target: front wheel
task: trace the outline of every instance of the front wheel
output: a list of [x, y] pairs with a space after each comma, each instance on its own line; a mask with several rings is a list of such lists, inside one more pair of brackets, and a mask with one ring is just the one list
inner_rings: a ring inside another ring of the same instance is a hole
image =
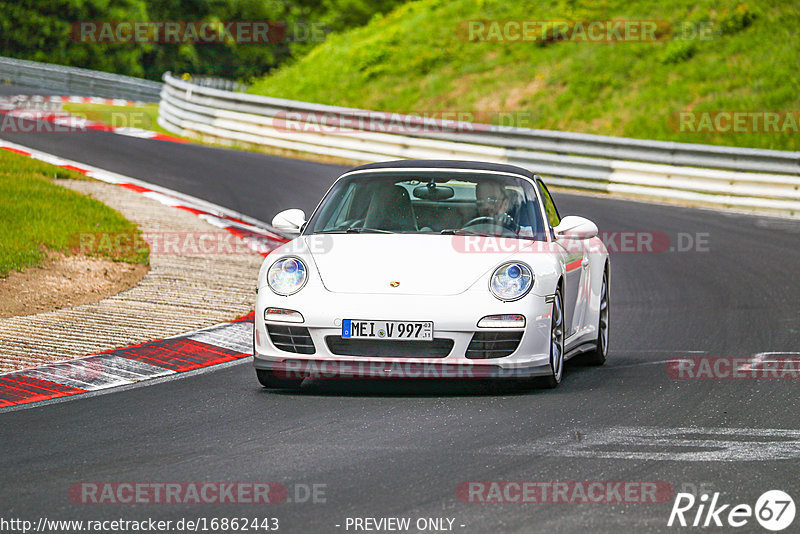
[[609, 326], [609, 276], [608, 269], [606, 269], [603, 276], [603, 280], [601, 288], [599, 317], [598, 326], [598, 336], [595, 349], [589, 352], [584, 355], [584, 361], [590, 365], [603, 365], [606, 360], [608, 352]]
[[564, 341], [565, 333], [564, 329], [563, 300], [560, 289], [555, 293], [551, 314], [551, 329], [550, 360], [551, 374], [546, 376], [541, 379], [542, 386], [548, 388], [556, 388], [561, 382], [563, 376], [564, 358]]
[[256, 369], [256, 372], [258, 380], [263, 387], [273, 389], [299, 389], [303, 381], [303, 378], [286, 378], [277, 376], [274, 371], [268, 370]]

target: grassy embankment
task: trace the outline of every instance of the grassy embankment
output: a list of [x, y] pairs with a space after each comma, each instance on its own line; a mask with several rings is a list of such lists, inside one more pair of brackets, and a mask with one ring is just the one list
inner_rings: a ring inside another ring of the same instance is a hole
[[[6, 277], [10, 271], [41, 264], [47, 256], [48, 251], [57, 251], [69, 254], [79, 250], [79, 236], [83, 233], [105, 233], [132, 236], [140, 232], [138, 227], [126, 219], [118, 212], [98, 201], [58, 185], [58, 181], [66, 179], [88, 179], [81, 174], [4, 150], [0, 150], [0, 241], [0, 277]], [[147, 264], [149, 260], [148, 250], [128, 250], [110, 247], [99, 247], [90, 254], [118, 261]]]
[[[508, 2], [504, 0], [419, 0], [402, 6], [383, 17], [375, 17], [368, 25], [330, 37], [299, 60], [254, 83], [248, 92], [278, 97], [370, 109], [413, 113], [472, 112], [478, 119], [527, 127], [651, 139], [790, 150], [798, 150], [800, 135], [790, 128], [782, 133], [744, 132], [732, 133], [680, 131], [679, 111], [771, 111], [797, 113], [800, 108], [800, 78], [796, 73], [800, 47], [800, 14], [794, 1], [780, 0], [770, 3], [702, 0], [690, 2], [671, 0], [655, 3], [639, 0], [609, 0], [587, 4], [564, 0], [544, 2]], [[468, 20], [559, 20], [582, 21], [611, 19], [661, 21], [656, 42], [491, 41], [469, 40]], [[704, 117], [697, 115], [696, 128]]]

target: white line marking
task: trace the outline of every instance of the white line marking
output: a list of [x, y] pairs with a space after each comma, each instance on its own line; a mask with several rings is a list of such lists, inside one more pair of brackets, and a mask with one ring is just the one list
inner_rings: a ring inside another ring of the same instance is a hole
[[709, 351], [691, 350], [668, 350], [650, 349], [646, 349], [640, 350], [632, 349], [630, 350], [615, 350], [614, 353], [618, 354], [641, 353], [664, 353], [687, 354], [705, 354]]
[[534, 455], [585, 458], [603, 458], [629, 460], [690, 461], [720, 462], [800, 459], [800, 430], [786, 429], [697, 427], [662, 428], [652, 427], [631, 427], [619, 426], [581, 433], [581, 440], [576, 440], [573, 434], [539, 439], [521, 444], [517, 443], [498, 447], [487, 448], [482, 451], [513, 455]]
[[184, 202], [180, 201], [180, 200], [162, 193], [152, 191], [150, 192], [145, 192], [140, 194], [146, 197], [157, 201], [167, 206], [171, 207], [180, 206], [184, 205]]
[[54, 156], [48, 154], [31, 152], [31, 158], [46, 162], [57, 166], [61, 166], [65, 164], [69, 164], [70, 162]]
[[662, 360], [646, 362], [641, 362], [629, 364], [619, 365], [609, 365], [600, 368], [603, 369], [614, 370], [616, 369], [629, 368], [642, 366], [655, 365], [664, 365], [668, 363], [673, 363], [675, 362], [688, 361], [684, 359], [675, 358], [667, 360]]
[[197, 216], [212, 225], [219, 228], [227, 228], [231, 224], [225, 219], [206, 214], [201, 214]]
[[780, 351], [770, 351], [768, 352], [763, 352], [755, 354], [749, 361], [749, 362], [739, 368], [740, 371], [752, 371], [754, 366], [758, 366], [757, 370], [762, 368], [761, 364], [768, 363], [783, 363], [783, 360], [768, 359], [767, 356], [782, 355], [800, 355], [800, 352]]

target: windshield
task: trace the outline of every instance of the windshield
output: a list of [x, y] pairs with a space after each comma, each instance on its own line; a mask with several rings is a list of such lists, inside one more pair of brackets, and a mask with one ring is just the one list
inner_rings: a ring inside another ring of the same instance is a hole
[[448, 234], [485, 235], [533, 239], [543, 239], [544, 228], [534, 187], [524, 179], [502, 174], [446, 171], [396, 171], [358, 174], [338, 180], [309, 221], [304, 234], [333, 233], [365, 233]]

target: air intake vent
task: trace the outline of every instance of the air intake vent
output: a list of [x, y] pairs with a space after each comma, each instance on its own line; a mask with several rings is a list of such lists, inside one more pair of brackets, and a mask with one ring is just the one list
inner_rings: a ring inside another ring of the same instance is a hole
[[465, 356], [471, 359], [490, 359], [506, 357], [512, 354], [518, 347], [523, 335], [523, 331], [503, 331], [499, 332], [479, 332], [475, 333], [467, 349]]
[[450, 352], [454, 344], [452, 339], [439, 338], [429, 341], [381, 340], [359, 339], [349, 339], [338, 336], [327, 336], [325, 339], [330, 352], [337, 355], [371, 357], [420, 358], [445, 358]]
[[315, 348], [313, 341], [307, 328], [296, 326], [280, 326], [271, 324], [267, 324], [267, 331], [273, 344], [280, 350], [293, 353], [306, 354], [315, 354]]

